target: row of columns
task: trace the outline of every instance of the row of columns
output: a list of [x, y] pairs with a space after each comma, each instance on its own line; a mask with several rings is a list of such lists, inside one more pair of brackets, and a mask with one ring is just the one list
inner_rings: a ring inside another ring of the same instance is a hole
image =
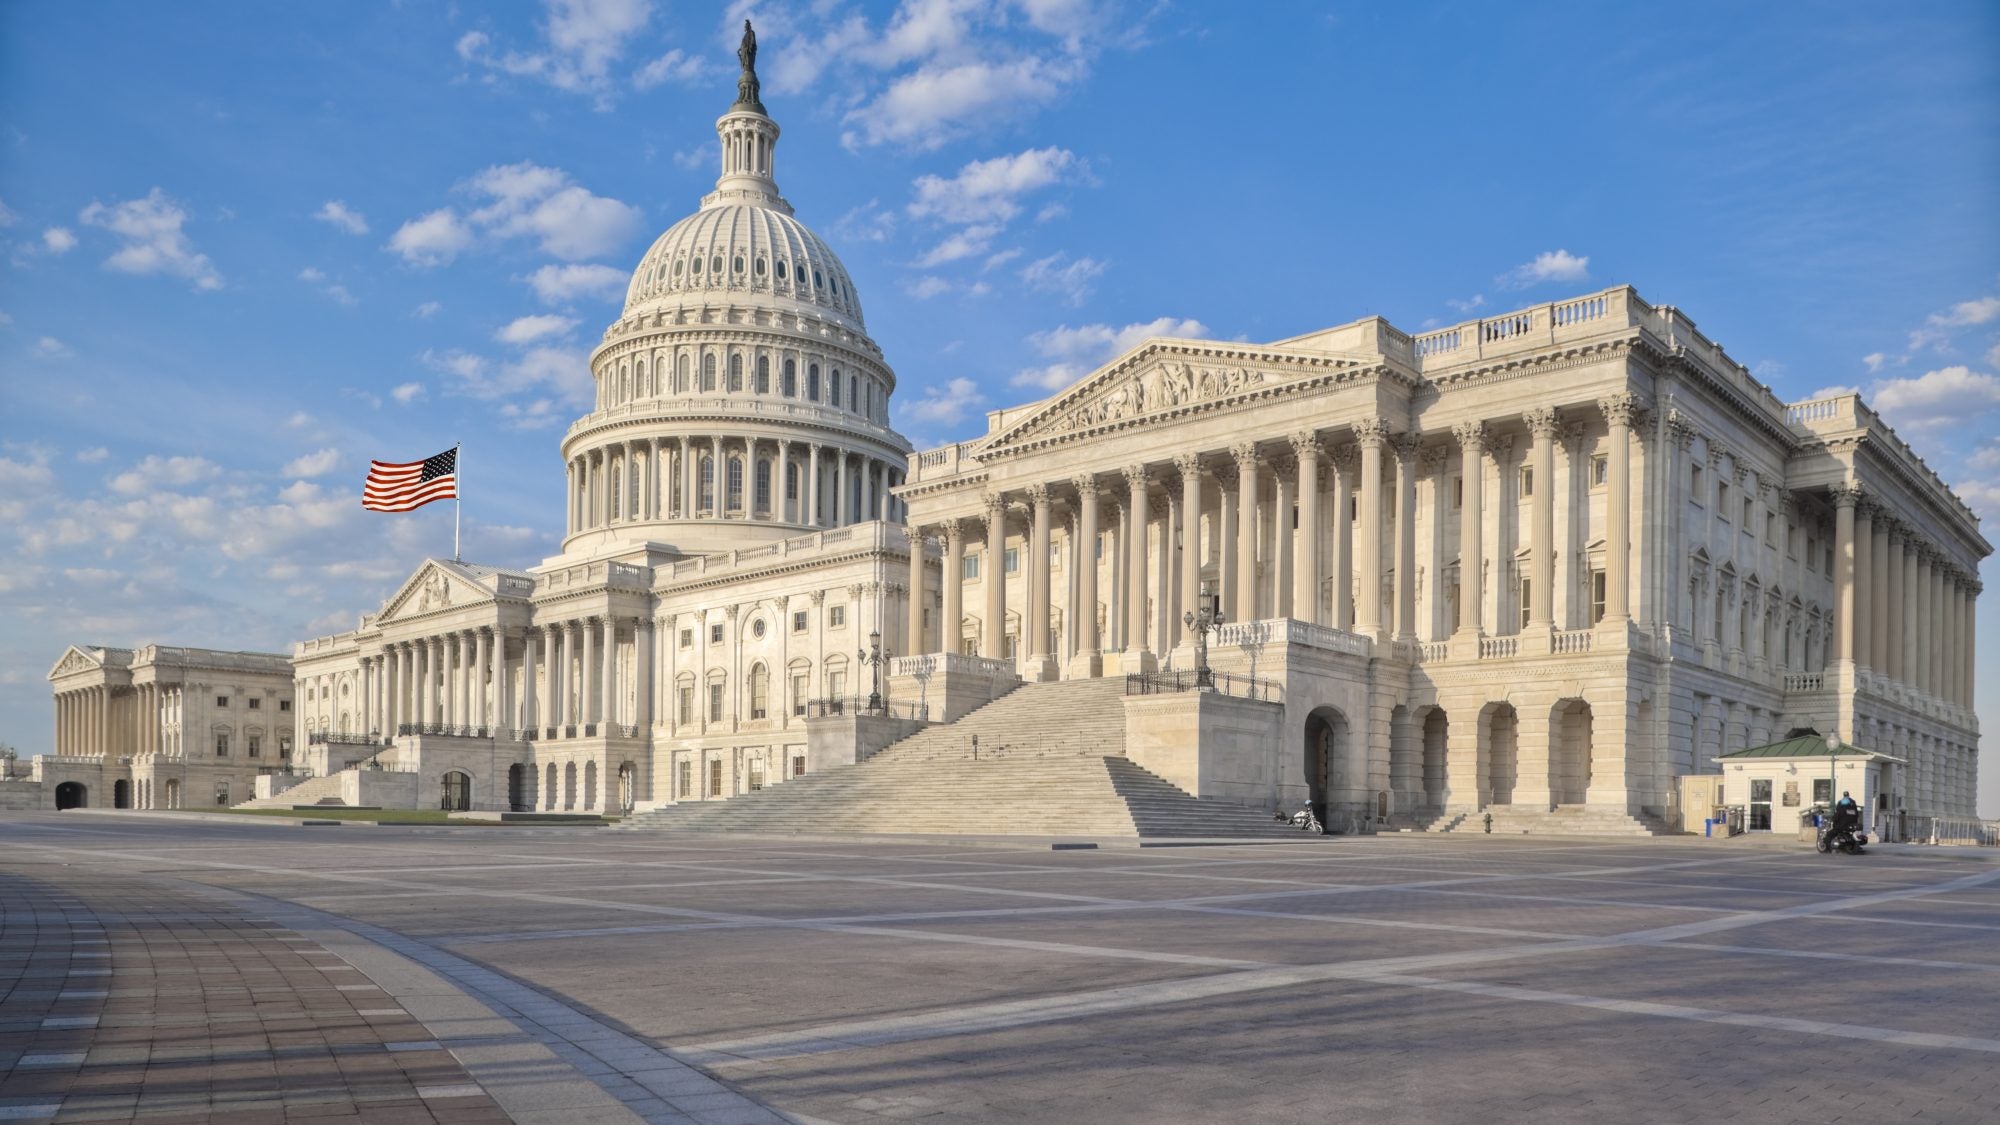
[[[818, 527], [838, 527], [868, 520], [901, 518], [900, 502], [889, 491], [902, 481], [902, 469], [891, 461], [840, 446], [784, 439], [714, 435], [706, 437], [652, 438], [616, 442], [578, 454], [568, 464], [569, 533], [644, 520], [706, 518], [766, 519]], [[771, 502], [760, 510], [755, 501], [756, 466], [766, 458], [772, 463]], [[727, 473], [730, 450], [743, 457], [742, 494], [737, 504], [729, 504]], [[787, 478], [795, 465], [800, 473], [800, 497], [787, 496]], [[701, 486], [699, 468], [705, 458], [712, 468], [706, 497]]]
[[1835, 513], [1834, 593], [1835, 597], [1834, 657], [1948, 703], [1965, 708], [1972, 707], [1975, 637], [1971, 619], [1981, 584], [1855, 487], [1843, 486], [1832, 490]]
[[113, 724], [111, 714], [112, 688], [108, 685], [96, 685], [59, 693], [55, 696], [56, 712], [56, 754], [63, 757], [103, 756], [108, 752]]
[[[1268, 579], [1275, 614], [1318, 622], [1322, 580], [1334, 579], [1332, 625], [1379, 637], [1415, 637], [1415, 520], [1418, 443], [1415, 435], [1394, 435], [1380, 419], [1365, 419], [1353, 428], [1359, 463], [1333, 457], [1334, 559], [1321, 559], [1319, 517], [1324, 451], [1316, 431], [1289, 436], [1290, 462], [1268, 459], [1258, 442], [1238, 444], [1223, 458], [1191, 451], [1174, 458], [1181, 488], [1156, 500], [1152, 465], [1128, 465], [1109, 489], [1095, 473], [1071, 480], [1076, 543], [1095, 549], [1102, 505], [1115, 505], [1120, 559], [1112, 571], [1123, 595], [1119, 609], [1125, 651], [1151, 654], [1192, 640], [1180, 610], [1193, 607], [1200, 588], [1202, 480], [1212, 474], [1221, 494], [1217, 516], [1225, 616], [1240, 621], [1260, 612], [1260, 549], [1281, 573]], [[945, 542], [943, 647], [951, 649], [963, 611], [963, 555], [967, 531], [983, 522], [987, 552], [981, 656], [1004, 657], [1005, 543], [1010, 507], [1007, 494], [984, 496], [982, 517], [942, 521]], [[1629, 621], [1631, 441], [1639, 400], [1621, 393], [1598, 402], [1609, 428], [1605, 620]], [[1473, 421], [1454, 428], [1465, 481], [1460, 514], [1458, 632], [1477, 636], [1483, 620], [1484, 461], [1489, 445], [1485, 424]], [[1529, 626], [1552, 626], [1554, 567], [1554, 442], [1563, 428], [1554, 409], [1540, 408], [1523, 416], [1535, 442], [1530, 457], [1541, 483], [1531, 496], [1532, 575]], [[1023, 642], [1029, 662], [1050, 662], [1049, 542], [1053, 523], [1053, 489], [1041, 482], [1026, 488], [1028, 595]], [[1102, 651], [1096, 615], [1098, 570], [1093, 556], [1083, 556], [1075, 567], [1076, 654], [1090, 660]], [[1385, 603], [1383, 581], [1387, 457], [1397, 465], [1392, 600]], [[1149, 577], [1148, 518], [1156, 508], [1164, 527], [1160, 573]], [[1260, 522], [1258, 501], [1267, 471], [1276, 473], [1272, 520]], [[1359, 514], [1348, 549], [1345, 513], [1358, 474]], [[1149, 611], [1149, 597], [1156, 597], [1167, 613]], [[1351, 615], [1344, 590], [1355, 588]], [[910, 651], [922, 650], [913, 631]], [[1297, 499], [1297, 528], [1290, 526]]]
[[[361, 710], [371, 731], [392, 732], [407, 724], [458, 728], [523, 729], [562, 728], [616, 721], [620, 716], [618, 651], [620, 618], [604, 616], [536, 624], [518, 632], [481, 627], [390, 643], [378, 654], [362, 659]], [[639, 618], [630, 622], [642, 680], [651, 650], [651, 619]], [[510, 650], [519, 642], [520, 698], [515, 699]], [[648, 693], [642, 690], [632, 727], [646, 724]]]

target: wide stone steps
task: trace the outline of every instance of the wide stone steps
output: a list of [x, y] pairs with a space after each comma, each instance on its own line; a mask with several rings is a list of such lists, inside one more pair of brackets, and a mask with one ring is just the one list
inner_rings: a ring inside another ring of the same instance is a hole
[[342, 798], [341, 776], [337, 773], [309, 778], [290, 788], [269, 798], [258, 798], [239, 803], [235, 808], [256, 809], [289, 809], [296, 805], [312, 805], [329, 798], [337, 802]]
[[1608, 810], [1565, 807], [1547, 810], [1492, 806], [1480, 812], [1455, 815], [1446, 826], [1434, 830], [1463, 834], [1486, 834], [1485, 816], [1491, 814], [1491, 835], [1581, 836], [1651, 836], [1665, 834], [1664, 826], [1645, 818]]
[[[664, 806], [626, 819], [618, 829], [717, 832], [820, 832], [1135, 837], [1298, 837], [1298, 833], [1250, 809], [1197, 800], [1123, 757], [1122, 679], [1027, 685], [947, 725], [928, 728], [881, 751], [858, 765], [821, 772], [729, 799]], [[978, 758], [972, 756], [971, 737], [980, 736]]]

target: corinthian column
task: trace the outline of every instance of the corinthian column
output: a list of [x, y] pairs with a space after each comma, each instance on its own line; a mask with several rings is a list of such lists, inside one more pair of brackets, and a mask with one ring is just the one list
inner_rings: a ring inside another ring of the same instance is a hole
[[1609, 460], [1607, 476], [1606, 619], [1617, 622], [1629, 621], [1629, 584], [1631, 488], [1631, 429], [1639, 409], [1638, 399], [1627, 392], [1600, 398], [1599, 405], [1609, 424]]
[[1093, 476], [1081, 475], [1071, 481], [1079, 497], [1076, 561], [1077, 600], [1070, 610], [1075, 620], [1076, 653], [1069, 672], [1072, 678], [1101, 676], [1102, 660], [1098, 618], [1099, 530], [1099, 500], [1097, 484]]
[[1875, 504], [1864, 499], [1855, 509], [1852, 572], [1854, 618], [1852, 630], [1853, 658], [1857, 665], [1867, 666], [1871, 664], [1873, 649], [1872, 630], [1873, 608], [1873, 517]]
[[1320, 576], [1319, 553], [1319, 521], [1320, 511], [1319, 468], [1320, 448], [1317, 435], [1309, 430], [1292, 434], [1289, 440], [1296, 457], [1296, 492], [1298, 507], [1298, 523], [1292, 543], [1293, 562], [1292, 617], [1316, 624], [1318, 616]]
[[965, 531], [961, 520], [954, 518], [943, 522], [946, 546], [941, 579], [942, 605], [940, 625], [939, 652], [955, 654], [961, 650], [963, 628], [964, 558]]
[[[1202, 561], [1201, 526], [1201, 463], [1198, 454], [1183, 453], [1176, 456], [1174, 463], [1180, 474], [1182, 486], [1180, 598], [1184, 612], [1199, 611], [1200, 573]], [[1191, 627], [1181, 623], [1177, 635], [1179, 645], [1191, 645], [1193, 640]]]
[[1531, 500], [1531, 571], [1529, 627], [1536, 630], [1550, 629], [1553, 623], [1554, 556], [1555, 552], [1553, 507], [1556, 490], [1554, 475], [1554, 445], [1561, 424], [1554, 409], [1545, 407], [1529, 410], [1523, 417], [1532, 435], [1531, 474], [1533, 493]]
[[996, 494], [983, 496], [986, 526], [986, 545], [983, 580], [985, 600], [985, 617], [981, 634], [981, 656], [991, 659], [1003, 659], [1005, 655], [1004, 639], [1005, 615], [1005, 570], [1006, 510], [1004, 496]]
[[1033, 521], [1029, 536], [1028, 585], [1029, 612], [1026, 631], [1031, 635], [1022, 642], [1029, 659], [1028, 678], [1036, 682], [1057, 679], [1058, 670], [1054, 655], [1050, 652], [1051, 616], [1051, 576], [1050, 572], [1052, 508], [1051, 497], [1046, 484], [1034, 483], [1027, 490]]
[[925, 643], [924, 612], [926, 601], [925, 584], [925, 538], [922, 528], [912, 527], [908, 529], [909, 559], [909, 601], [907, 611], [905, 653], [912, 656], [923, 655], [929, 651]]
[[1477, 636], [1483, 628], [1483, 464], [1486, 435], [1483, 422], [1466, 422], [1454, 427], [1454, 433], [1462, 449], [1459, 614], [1459, 632], [1468, 636]]
[[1383, 632], [1382, 573], [1382, 526], [1383, 522], [1382, 455], [1390, 433], [1380, 418], [1368, 418], [1355, 425], [1356, 438], [1361, 450], [1359, 534], [1356, 539], [1356, 554], [1359, 563], [1355, 631], [1379, 638]]
[[1396, 638], [1410, 640], [1416, 638], [1415, 605], [1417, 471], [1421, 437], [1414, 433], [1404, 433], [1394, 439], [1398, 493], [1393, 522], [1394, 536], [1394, 629]]
[[1261, 462], [1254, 444], [1244, 443], [1231, 449], [1238, 468], [1238, 499], [1235, 535], [1235, 594], [1234, 619], [1239, 622], [1258, 620], [1256, 534]]
[[1855, 514], [1860, 492], [1855, 488], [1835, 487], [1832, 492], [1836, 508], [1835, 550], [1833, 584], [1836, 608], [1835, 659], [1842, 662], [1853, 663], [1856, 639], [1855, 538]]
[[1148, 600], [1147, 563], [1148, 518], [1150, 507], [1148, 495], [1148, 478], [1144, 465], [1132, 465], [1123, 470], [1128, 487], [1127, 515], [1130, 538], [1127, 556], [1125, 672], [1149, 670], [1150, 654], [1147, 633]]

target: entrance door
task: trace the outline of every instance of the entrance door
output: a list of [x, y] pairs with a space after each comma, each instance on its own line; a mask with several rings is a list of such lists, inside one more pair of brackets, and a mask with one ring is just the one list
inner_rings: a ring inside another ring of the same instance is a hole
[[79, 782], [62, 782], [55, 789], [56, 807], [58, 811], [87, 806], [87, 787]]
[[1773, 783], [1772, 779], [1753, 779], [1750, 783], [1750, 796], [1748, 829], [1754, 831], [1769, 831], [1772, 826], [1772, 805]]
[[125, 779], [119, 779], [114, 782], [114, 808], [121, 809], [128, 809], [132, 807], [131, 782]]

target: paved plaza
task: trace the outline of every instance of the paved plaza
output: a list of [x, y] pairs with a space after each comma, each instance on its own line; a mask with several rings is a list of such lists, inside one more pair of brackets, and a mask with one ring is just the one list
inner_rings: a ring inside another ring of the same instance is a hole
[[1667, 1122], [2000, 1121], [2000, 855], [1972, 850], [1892, 848], [1854, 859], [1769, 840], [1724, 843], [1383, 836], [1241, 846], [1057, 850], [1042, 842], [718, 838], [570, 829], [316, 828], [128, 814], [9, 814], [0, 838], [0, 1120], [373, 1121]]

